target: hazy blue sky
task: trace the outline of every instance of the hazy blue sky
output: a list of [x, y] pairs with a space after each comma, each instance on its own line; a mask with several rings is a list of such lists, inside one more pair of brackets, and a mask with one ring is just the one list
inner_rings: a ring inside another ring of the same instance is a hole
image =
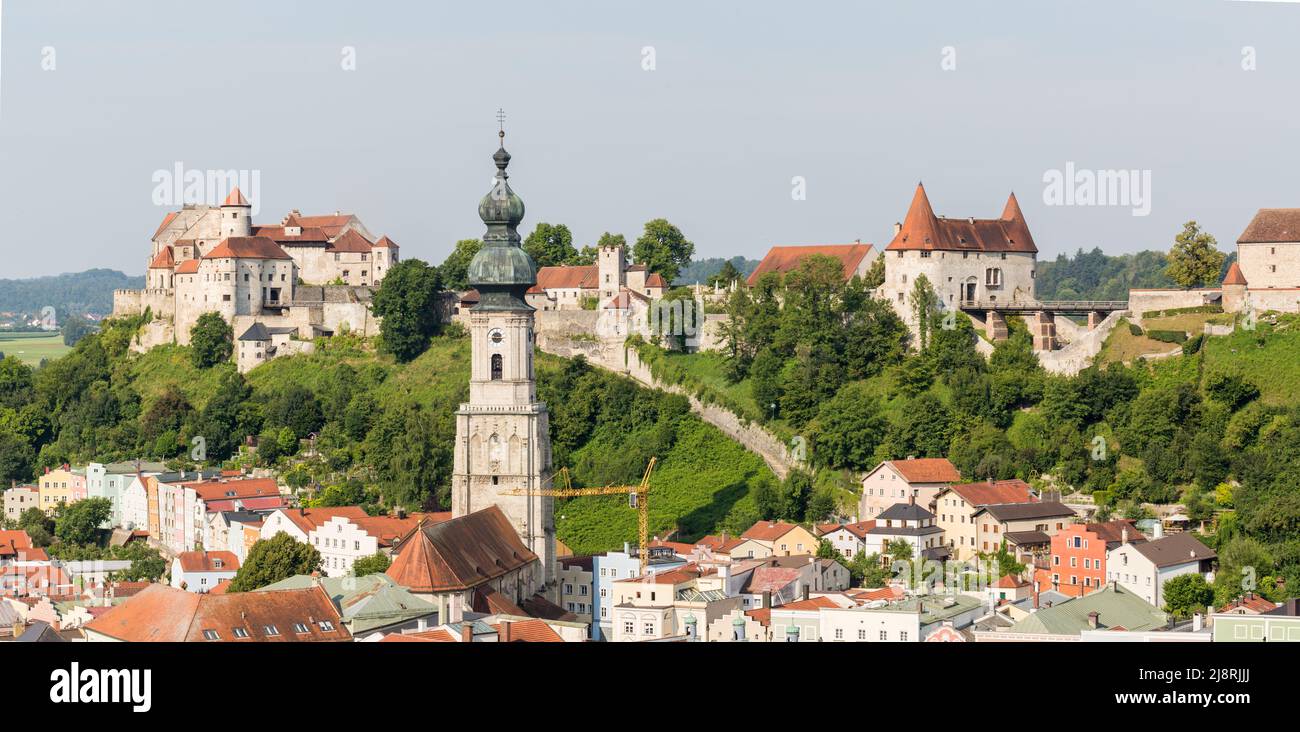
[[[4, 0], [0, 76], [0, 277], [23, 277], [104, 266], [142, 273], [151, 236], [166, 210], [151, 203], [154, 171], [174, 167], [260, 170], [260, 222], [275, 223], [292, 207], [307, 213], [357, 212], [373, 232], [393, 236], [407, 256], [440, 262], [456, 239], [481, 235], [475, 204], [489, 186], [498, 107], [505, 107], [513, 184], [528, 205], [525, 232], [539, 221], [569, 224], [581, 246], [608, 229], [635, 239], [647, 219], [666, 216], [696, 242], [697, 256], [762, 255], [771, 244], [888, 240], [922, 179], [938, 214], [995, 217], [1014, 188], [1044, 257], [1095, 245], [1112, 254], [1168, 245], [1184, 220], [1198, 218], [1228, 250], [1258, 207], [1300, 206], [1300, 43], [1300, 4], [1233, 2], [1228, 0], [1110, 1], [616, 2], [499, 2], [425, 3], [263, 0], [206, 2]], [[1080, 168], [1151, 170], [1153, 199], [1150, 216], [1134, 217], [1127, 208], [1045, 206], [1043, 174], [1069, 162]], [[807, 179], [807, 200], [791, 200], [792, 177]], [[356, 48], [356, 71], [341, 70], [342, 47]], [[1255, 47], [1257, 70], [1242, 70], [1243, 46]], [[656, 70], [642, 70], [644, 46], [654, 46]], [[940, 68], [947, 46], [956, 48], [956, 70]], [[41, 68], [53, 47], [56, 70]]]

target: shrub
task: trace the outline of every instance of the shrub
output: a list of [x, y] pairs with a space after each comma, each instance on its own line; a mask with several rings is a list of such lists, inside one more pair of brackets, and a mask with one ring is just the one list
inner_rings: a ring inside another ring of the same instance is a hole
[[1194, 355], [1199, 352], [1204, 340], [1204, 334], [1198, 334], [1185, 342], [1182, 348], [1184, 355]]
[[1129, 330], [1132, 336], [1142, 336], [1143, 332], [1142, 328], [1138, 325], [1134, 323], [1129, 323]]
[[1147, 337], [1162, 342], [1180, 344], [1185, 342], [1189, 339], [1187, 333], [1183, 331], [1157, 330], [1148, 330], [1146, 333]]

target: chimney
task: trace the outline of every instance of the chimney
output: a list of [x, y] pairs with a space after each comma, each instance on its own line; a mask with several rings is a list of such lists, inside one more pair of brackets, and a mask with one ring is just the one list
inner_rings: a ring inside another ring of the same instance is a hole
[[461, 642], [469, 643], [473, 642], [473, 630], [471, 621], [463, 621], [461, 627]]
[[897, 236], [901, 232], [902, 226], [901, 222], [896, 222], [894, 225], [894, 235]]
[[1158, 539], [1162, 538], [1164, 534], [1163, 527], [1163, 523], [1161, 520], [1157, 519], [1155, 524], [1153, 528], [1153, 539]]
[[499, 622], [498, 641], [506, 643], [511, 642], [511, 628], [512, 622], [503, 620]]
[[1096, 611], [1092, 611], [1088, 613], [1088, 626], [1092, 629], [1097, 629], [1099, 624], [1099, 613]]
[[1198, 612], [1193, 615], [1193, 623], [1192, 628], [1193, 632], [1198, 632], [1202, 630], [1204, 626], [1204, 622], [1202, 614]]
[[809, 600], [809, 585], [804, 584], [802, 588], [802, 600]]
[[1123, 527], [1121, 534], [1121, 544], [1126, 546], [1129, 542], [1129, 535], [1127, 527]]
[[764, 590], [761, 595], [761, 609], [769, 609], [771, 606], [771, 590]]

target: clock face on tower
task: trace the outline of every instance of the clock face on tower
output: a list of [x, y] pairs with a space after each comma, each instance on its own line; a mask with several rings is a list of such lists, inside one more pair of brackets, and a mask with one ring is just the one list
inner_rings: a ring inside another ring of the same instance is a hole
[[491, 345], [495, 346], [501, 344], [504, 338], [503, 331], [499, 328], [493, 328], [488, 333], [488, 339]]

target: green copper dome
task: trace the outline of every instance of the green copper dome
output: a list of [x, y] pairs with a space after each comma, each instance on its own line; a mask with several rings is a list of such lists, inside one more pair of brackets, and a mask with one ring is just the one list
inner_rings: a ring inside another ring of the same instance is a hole
[[521, 248], [517, 226], [522, 221], [525, 211], [523, 200], [508, 186], [506, 169], [512, 156], [502, 146], [493, 156], [498, 171], [493, 187], [479, 203], [479, 216], [487, 226], [483, 239], [483, 245], [468, 267], [468, 282], [480, 292], [480, 301], [475, 310], [513, 309], [531, 309], [525, 301], [524, 294], [536, 281], [536, 266], [529, 255]]

